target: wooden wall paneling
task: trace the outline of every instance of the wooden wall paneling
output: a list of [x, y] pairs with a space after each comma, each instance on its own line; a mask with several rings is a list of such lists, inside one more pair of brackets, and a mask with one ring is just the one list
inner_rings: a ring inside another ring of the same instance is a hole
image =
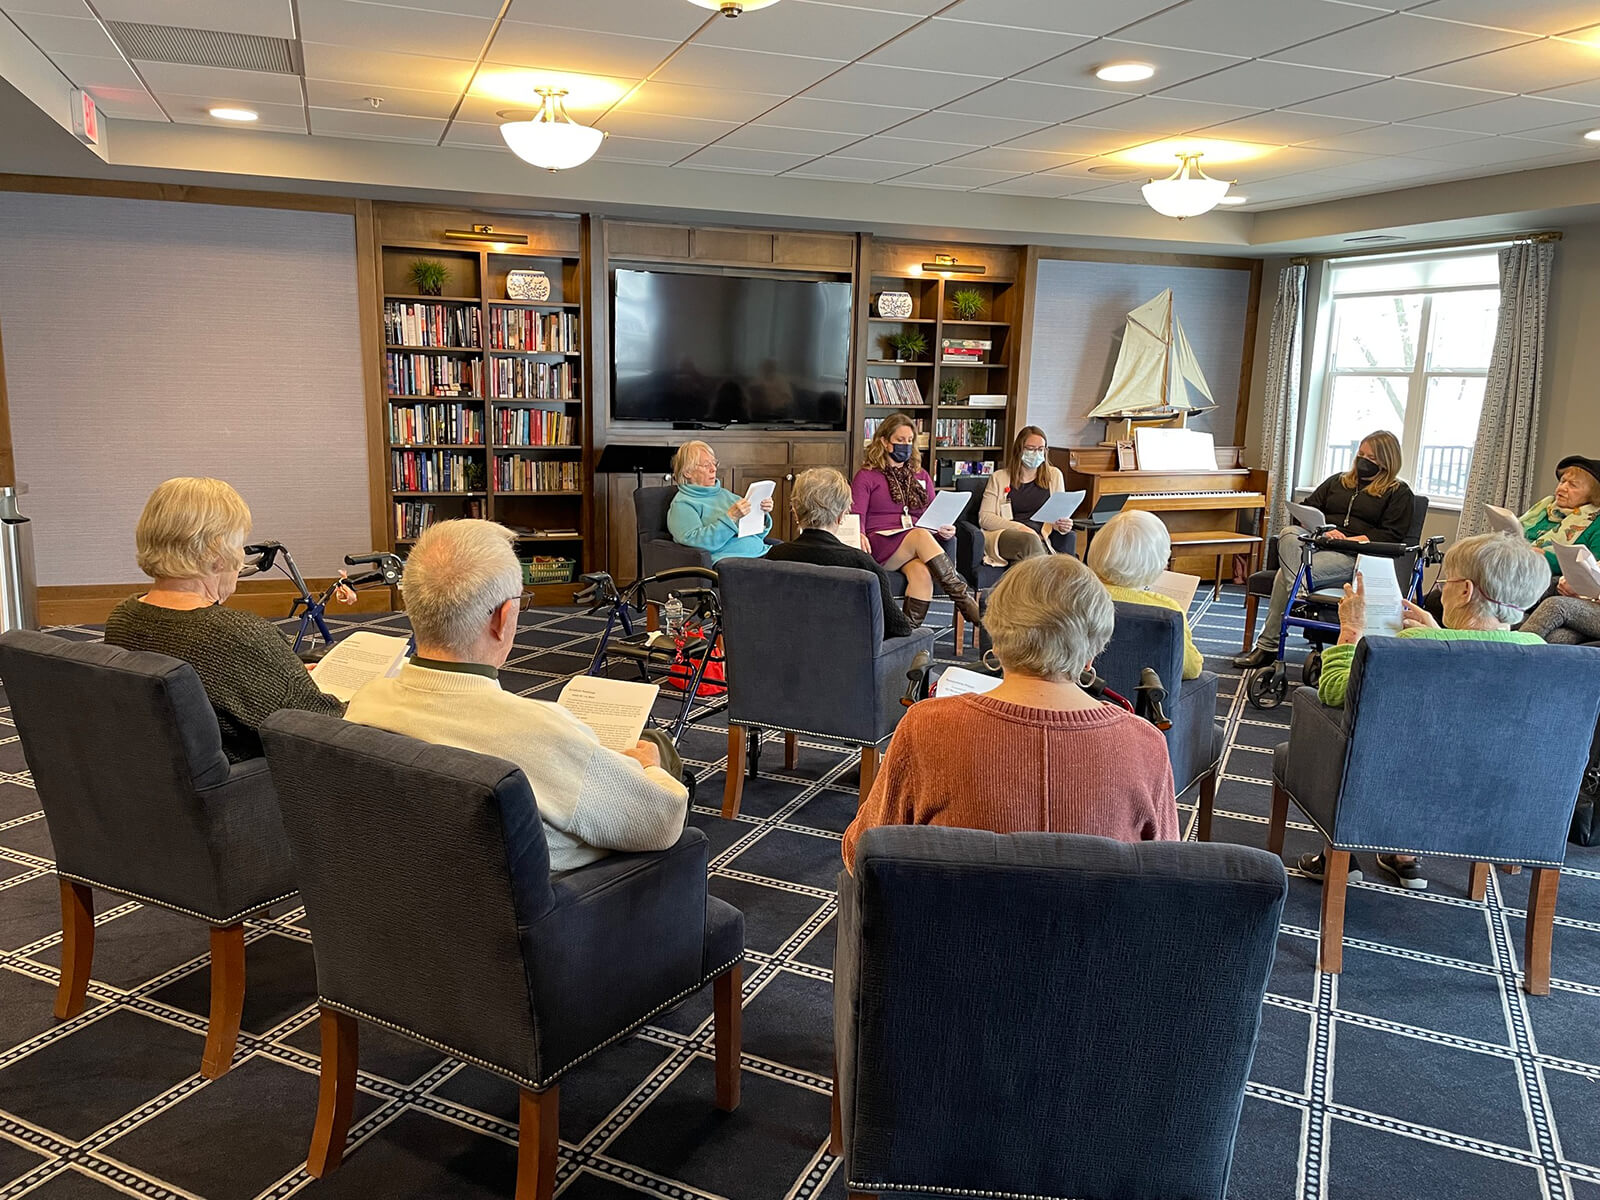
[[734, 262], [755, 265], [771, 265], [773, 261], [773, 235], [768, 232], [694, 228], [690, 232], [690, 258], [695, 261]]
[[853, 235], [781, 233], [774, 234], [772, 262], [776, 265], [792, 266], [827, 267], [841, 272], [853, 270], [857, 251], [857, 238]]
[[852, 475], [859, 466], [864, 449], [863, 433], [866, 416], [867, 361], [871, 356], [870, 316], [873, 292], [871, 272], [868, 266], [873, 256], [874, 237], [870, 234], [864, 233], [858, 236], [854, 262], [853, 314], [849, 377], [850, 391], [847, 404], [846, 474]]
[[469, 229], [475, 224], [489, 224], [498, 232], [527, 235], [528, 245], [508, 247], [514, 252], [534, 255], [575, 256], [580, 253], [582, 235], [579, 216], [531, 216], [404, 204], [382, 203], [375, 205], [379, 229], [379, 240], [384, 244], [432, 245], [473, 251], [494, 249], [492, 238], [484, 242], [448, 241], [443, 237], [445, 229]]
[[691, 254], [690, 231], [687, 227], [607, 221], [606, 247], [608, 256], [623, 259], [636, 258], [689, 260]]
[[[579, 346], [583, 354], [583, 404], [580, 410], [578, 425], [582, 432], [583, 449], [580, 461], [581, 480], [585, 489], [580, 530], [584, 538], [584, 553], [580, 560], [578, 574], [598, 570], [607, 561], [605, 546], [595, 541], [602, 527], [598, 514], [600, 507], [600, 491], [594, 469], [598, 461], [597, 425], [592, 416], [595, 409], [605, 402], [609, 381], [609, 357], [603, 340], [596, 340], [594, 329], [603, 324], [599, 314], [606, 306], [607, 296], [597, 217], [584, 216], [580, 225], [580, 263], [578, 269], [579, 300], [583, 304]], [[599, 287], [595, 279], [597, 262], [599, 266]]]
[[350, 198], [265, 191], [89, 178], [71, 178], [0, 173], [0, 191], [167, 201], [308, 211], [350, 213], [355, 202]]
[[[126, 598], [148, 591], [149, 580], [128, 583], [43, 587], [39, 588], [39, 616], [42, 625], [67, 624], [102, 624], [114, 608]], [[247, 580], [241, 582], [226, 606], [273, 619], [284, 618], [296, 594], [288, 580], [267, 581]], [[330, 606], [330, 617], [352, 612], [387, 612], [394, 608], [387, 588], [358, 591], [356, 606]], [[318, 594], [332, 584], [332, 577], [308, 577], [307, 585]]]
[[[382, 308], [383, 271], [376, 238], [376, 224], [371, 200], [356, 200], [354, 213], [357, 280], [357, 295], [367, 431], [366, 441], [373, 549], [392, 549], [395, 534], [392, 503], [388, 493], [388, 405], [385, 397], [383, 361], [379, 351], [380, 331], [377, 324]], [[396, 591], [392, 603], [397, 608], [400, 600]]]
[[620, 580], [632, 577], [615, 572], [618, 553], [634, 545], [634, 535], [618, 528], [619, 509], [625, 508], [628, 527], [632, 527], [631, 483], [620, 505], [617, 500], [616, 475], [609, 486], [593, 471], [608, 442], [610, 406], [610, 324], [608, 263], [613, 238], [635, 227], [597, 217], [590, 217], [585, 245], [586, 290], [587, 298], [583, 346], [587, 368], [585, 382], [588, 401], [585, 407], [588, 475], [591, 493], [590, 570], [610, 570]]
[[1234, 430], [1234, 439], [1242, 443], [1245, 439], [1253, 381], [1252, 377], [1255, 353], [1264, 261], [1260, 259], [1254, 259], [1247, 303], [1246, 320]]
[[1039, 256], [1039, 247], [1031, 245], [1024, 250], [1020, 282], [1011, 292], [1019, 298], [1013, 306], [1011, 341], [1013, 359], [1012, 376], [1014, 395], [1011, 407], [1012, 424], [1008, 434], [1007, 447], [1018, 430], [1029, 423], [1029, 374], [1032, 346], [1032, 331], [1036, 298]]
[[1036, 248], [1038, 258], [1074, 261], [1110, 263], [1129, 265], [1191, 267], [1215, 269], [1250, 270], [1253, 264], [1261, 260], [1251, 258], [1164, 252], [1119, 251], [1040, 246]]
[[0, 486], [12, 486], [16, 483], [14, 458], [8, 400], [5, 379], [3, 340], [0, 340]]
[[[886, 275], [917, 275], [921, 273], [921, 263], [933, 260], [935, 254], [944, 253], [953, 254], [960, 262], [985, 266], [985, 275], [971, 278], [992, 281], [996, 279], [1009, 280], [1016, 277], [1021, 258], [1018, 248], [1013, 246], [972, 245], [960, 243], [906, 242], [879, 240], [874, 242], [871, 272]], [[952, 282], [959, 282], [963, 277], [958, 273], [950, 278]]]

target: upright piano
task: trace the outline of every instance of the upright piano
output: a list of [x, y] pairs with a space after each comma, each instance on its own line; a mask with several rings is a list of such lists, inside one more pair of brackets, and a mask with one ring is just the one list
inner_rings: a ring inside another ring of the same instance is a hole
[[[1218, 586], [1224, 580], [1226, 560], [1239, 553], [1247, 556], [1253, 570], [1260, 564], [1263, 544], [1263, 524], [1267, 502], [1267, 472], [1242, 465], [1243, 447], [1216, 447], [1216, 470], [1176, 471], [1118, 470], [1115, 446], [1097, 445], [1051, 449], [1051, 462], [1063, 471], [1067, 490], [1085, 490], [1086, 500], [1078, 516], [1087, 519], [1099, 499], [1111, 495], [1128, 495], [1127, 507], [1156, 512], [1167, 526], [1173, 540], [1173, 569], [1214, 579]], [[1086, 550], [1088, 536], [1079, 541]]]

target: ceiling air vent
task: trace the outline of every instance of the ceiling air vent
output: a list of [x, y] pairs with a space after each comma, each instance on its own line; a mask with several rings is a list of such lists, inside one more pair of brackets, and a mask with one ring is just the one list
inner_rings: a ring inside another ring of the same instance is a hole
[[298, 73], [295, 44], [287, 39], [200, 29], [117, 21], [107, 22], [112, 35], [127, 56], [134, 60], [288, 74]]
[[1344, 239], [1345, 244], [1364, 244], [1403, 241], [1403, 237], [1396, 235], [1389, 235], [1377, 234], [1375, 235], [1366, 235]]

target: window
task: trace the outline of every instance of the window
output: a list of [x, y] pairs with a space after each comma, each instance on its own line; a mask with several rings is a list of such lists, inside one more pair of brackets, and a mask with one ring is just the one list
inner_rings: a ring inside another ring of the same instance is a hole
[[1315, 445], [1302, 482], [1312, 484], [1348, 468], [1362, 438], [1378, 428], [1392, 431], [1401, 443], [1405, 465], [1403, 474], [1416, 492], [1447, 503], [1464, 498], [1497, 324], [1499, 301], [1498, 257], [1495, 248], [1478, 248], [1441, 255], [1332, 260], [1327, 267], [1320, 328], [1323, 332], [1320, 376], [1312, 385], [1319, 398]]

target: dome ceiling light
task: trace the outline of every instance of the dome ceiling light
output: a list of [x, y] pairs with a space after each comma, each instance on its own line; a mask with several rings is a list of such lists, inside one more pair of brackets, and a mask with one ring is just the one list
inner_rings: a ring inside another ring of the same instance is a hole
[[536, 90], [541, 99], [541, 107], [531, 119], [504, 123], [500, 127], [503, 138], [517, 156], [530, 164], [553, 171], [577, 167], [593, 157], [605, 136], [603, 131], [574, 122], [566, 112], [563, 98], [568, 94], [565, 88], [541, 87]]
[[1230, 181], [1213, 179], [1205, 174], [1199, 165], [1200, 153], [1181, 153], [1180, 164], [1169, 177], [1148, 182], [1142, 189], [1144, 199], [1150, 207], [1160, 214], [1178, 219], [1201, 215], [1214, 209], [1228, 192]]

